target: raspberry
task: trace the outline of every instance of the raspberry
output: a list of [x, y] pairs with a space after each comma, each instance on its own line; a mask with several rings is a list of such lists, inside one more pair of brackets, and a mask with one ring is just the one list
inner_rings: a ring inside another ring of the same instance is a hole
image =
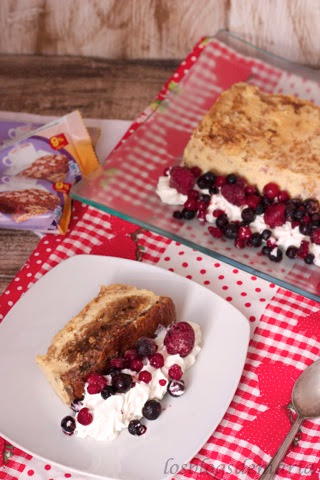
[[176, 364], [174, 364], [169, 368], [168, 373], [171, 379], [176, 380], [180, 380], [183, 374], [182, 370], [180, 366]]
[[298, 257], [304, 259], [308, 255], [309, 251], [309, 242], [307, 241], [302, 241], [298, 251]]
[[143, 367], [143, 362], [139, 359], [132, 359], [130, 363], [130, 369], [134, 371], [139, 372]]
[[216, 179], [215, 184], [217, 187], [221, 187], [226, 184], [226, 177], [224, 176], [217, 176]]
[[213, 216], [217, 218], [218, 217], [223, 214], [225, 214], [225, 211], [224, 211], [220, 209], [215, 209], [213, 212]]
[[126, 367], [127, 366], [127, 362], [125, 358], [119, 357], [115, 357], [110, 360], [110, 367], [119, 368], [117, 369], [122, 369]]
[[240, 249], [246, 248], [245, 247], [245, 240], [241, 238], [236, 238], [234, 242], [235, 246]]
[[221, 193], [230, 203], [234, 205], [239, 206], [243, 205], [245, 198], [245, 194], [243, 186], [242, 186], [238, 184], [226, 184], [221, 187]]
[[102, 390], [107, 383], [107, 382], [106, 378], [103, 375], [94, 373], [92, 375], [91, 373], [87, 379], [88, 384], [96, 384], [100, 386]]
[[263, 193], [265, 197], [269, 199], [273, 199], [279, 194], [280, 190], [279, 186], [277, 184], [270, 182], [263, 188]]
[[261, 200], [261, 199], [258, 195], [252, 194], [253, 195], [248, 195], [248, 197], [246, 197], [246, 201], [245, 202], [248, 206], [249, 207], [256, 209], [259, 204], [260, 204]]
[[130, 349], [131, 350], [127, 350], [124, 355], [124, 358], [129, 361], [133, 360], [133, 359], [137, 358], [137, 354], [136, 350]]
[[290, 198], [288, 192], [286, 191], [280, 191], [277, 196], [279, 202], [286, 203], [289, 199]]
[[164, 343], [169, 354], [178, 354], [182, 357], [189, 355], [192, 350], [194, 346], [195, 340], [195, 334], [193, 329], [189, 323], [185, 322], [178, 322], [171, 327], [168, 331], [164, 339]]
[[310, 237], [312, 242], [318, 245], [320, 245], [320, 228], [315, 228], [311, 233]]
[[169, 183], [170, 187], [175, 188], [179, 192], [183, 194], [187, 194], [195, 185], [195, 177], [193, 173], [185, 167], [177, 166], [170, 169], [170, 181]]
[[79, 412], [77, 416], [77, 420], [80, 424], [85, 426], [90, 424], [93, 420], [93, 416], [91, 412], [90, 412], [88, 408], [84, 407]]
[[285, 214], [286, 208], [285, 204], [281, 203], [277, 203], [279, 204], [274, 204], [267, 207], [264, 214], [264, 219], [266, 223], [266, 224], [272, 228], [283, 225], [285, 222]]
[[154, 353], [149, 359], [150, 364], [155, 368], [162, 368], [164, 365], [164, 357], [159, 353]]
[[103, 387], [97, 383], [90, 383], [89, 385], [88, 383], [87, 390], [90, 395], [91, 393], [91, 395], [100, 393], [102, 391]]
[[223, 233], [219, 228], [211, 226], [209, 226], [208, 229], [209, 233], [215, 238], [221, 238], [223, 237]]
[[187, 199], [185, 203], [184, 202], [184, 207], [188, 210], [197, 210], [198, 208], [198, 204], [197, 200], [193, 199]]
[[138, 380], [147, 384], [151, 381], [152, 377], [151, 373], [150, 372], [146, 370], [141, 370], [138, 377]]

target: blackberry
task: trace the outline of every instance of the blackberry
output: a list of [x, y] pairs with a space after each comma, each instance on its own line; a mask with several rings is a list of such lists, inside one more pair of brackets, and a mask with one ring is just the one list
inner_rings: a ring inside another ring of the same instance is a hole
[[226, 214], [222, 214], [218, 216], [216, 220], [216, 226], [222, 229], [228, 225], [229, 223], [229, 222], [228, 218]]
[[302, 220], [302, 218], [306, 215], [306, 211], [304, 207], [302, 206], [300, 207], [294, 211], [293, 215], [293, 219], [296, 220]]
[[142, 410], [142, 413], [145, 418], [149, 420], [153, 420], [157, 419], [160, 415], [162, 411], [162, 408], [160, 402], [156, 400], [148, 400], [145, 404]]
[[289, 246], [286, 251], [286, 254], [288, 258], [292, 259], [297, 258], [299, 249], [297, 247], [293, 246]]
[[226, 176], [226, 182], [229, 184], [235, 184], [237, 182], [238, 178], [235, 174], [230, 174]]
[[315, 256], [311, 253], [309, 253], [305, 256], [304, 261], [307, 264], [313, 264]]
[[196, 215], [196, 211], [194, 210], [188, 210], [184, 208], [182, 211], [183, 218], [187, 220], [192, 220]]
[[241, 217], [243, 221], [247, 224], [249, 224], [254, 221], [256, 217], [256, 213], [254, 209], [250, 207], [246, 208], [241, 212]]
[[271, 236], [272, 232], [268, 229], [266, 229], [262, 231], [261, 235], [263, 240], [267, 241]]
[[183, 215], [181, 211], [177, 210], [173, 212], [173, 217], [177, 219], [182, 219], [183, 217]]
[[225, 227], [223, 231], [224, 234], [226, 238], [231, 239], [235, 239], [237, 236], [238, 231], [238, 227], [236, 224], [232, 223], [231, 223]]

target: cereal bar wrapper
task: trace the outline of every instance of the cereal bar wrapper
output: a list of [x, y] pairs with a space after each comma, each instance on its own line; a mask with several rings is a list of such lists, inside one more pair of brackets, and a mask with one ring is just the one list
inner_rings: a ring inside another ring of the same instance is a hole
[[28, 133], [0, 147], [0, 227], [26, 229], [44, 232], [65, 233], [67, 229], [71, 213], [71, 203], [68, 193], [72, 185], [90, 173], [99, 165], [89, 135], [79, 112], [75, 111], [65, 116]]

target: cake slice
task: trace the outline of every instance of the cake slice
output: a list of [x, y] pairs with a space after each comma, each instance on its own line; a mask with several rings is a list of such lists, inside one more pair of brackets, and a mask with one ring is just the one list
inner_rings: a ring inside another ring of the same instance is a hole
[[243, 83], [238, 83], [222, 93], [210, 110], [193, 133], [184, 151], [183, 164], [188, 167], [198, 166], [204, 172], [211, 171], [219, 175], [236, 174], [242, 176], [249, 184], [256, 185], [260, 191], [268, 182], [274, 182], [283, 190], [287, 190], [291, 197], [313, 198], [320, 199], [320, 108], [309, 102], [290, 96], [263, 93], [257, 87]]
[[134, 347], [138, 339], [143, 336], [152, 337], [160, 325], [165, 327], [175, 322], [176, 318], [174, 304], [169, 297], [159, 296], [148, 290], [139, 290], [133, 286], [114, 284], [107, 287], [102, 286], [98, 296], [91, 301], [54, 336], [46, 355], [38, 355], [36, 359], [38, 365], [48, 379], [55, 391], [65, 403], [71, 404], [74, 399], [79, 398], [83, 395], [85, 382], [90, 373], [105, 373], [109, 366], [109, 362], [111, 358], [123, 355], [126, 350]]

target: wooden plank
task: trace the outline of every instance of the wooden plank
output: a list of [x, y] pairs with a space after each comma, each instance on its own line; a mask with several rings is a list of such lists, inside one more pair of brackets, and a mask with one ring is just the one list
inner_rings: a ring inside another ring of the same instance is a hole
[[[171, 61], [162, 62], [156, 61], [132, 62], [110, 61], [71, 57], [52, 57], [44, 66], [43, 57], [17, 56], [0, 56], [0, 109], [11, 111], [25, 111], [30, 113], [62, 115], [79, 107], [85, 117], [132, 119], [146, 107], [175, 69], [177, 62]], [[0, 230], [0, 295], [28, 258], [38, 243], [38, 237], [29, 232], [19, 231]]]

